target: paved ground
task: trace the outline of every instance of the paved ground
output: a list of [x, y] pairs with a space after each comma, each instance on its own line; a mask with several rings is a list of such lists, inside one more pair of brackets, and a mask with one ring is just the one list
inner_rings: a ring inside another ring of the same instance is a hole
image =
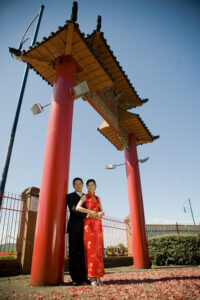
[[130, 267], [125, 267], [106, 269], [106, 275], [103, 277], [104, 285], [98, 287], [84, 286], [74, 287], [70, 285], [70, 277], [66, 272], [65, 277], [65, 283], [59, 286], [33, 287], [29, 285], [30, 275], [24, 275], [0, 278], [0, 299], [4, 300], [17, 299], [67, 299], [91, 299], [95, 300], [99, 299], [103, 300], [128, 299], [160, 299], [165, 300], [170, 299], [183, 300], [200, 299], [200, 267], [165, 268], [161, 268], [146, 270], [134, 270], [132, 266]]

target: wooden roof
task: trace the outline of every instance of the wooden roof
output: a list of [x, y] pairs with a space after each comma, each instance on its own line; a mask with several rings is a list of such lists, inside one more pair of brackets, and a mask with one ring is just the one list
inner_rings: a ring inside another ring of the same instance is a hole
[[130, 109], [137, 106], [141, 106], [148, 99], [141, 100], [133, 86], [114, 55], [107, 42], [103, 35], [103, 32], [98, 32], [100, 31], [96, 30], [90, 35], [88, 35], [87, 40], [95, 51], [98, 56], [104, 64], [108, 70], [115, 82], [111, 89], [116, 90], [121, 94], [118, 98], [118, 103], [119, 107], [125, 110]]
[[113, 80], [95, 53], [91, 48], [85, 39], [83, 34], [80, 32], [78, 24], [68, 20], [64, 26], [58, 28], [57, 32], [52, 32], [48, 38], [43, 38], [42, 42], [38, 43], [34, 46], [29, 48], [28, 51], [23, 51], [21, 55], [21, 60], [28, 63], [30, 67], [34, 69], [39, 75], [51, 85], [53, 85], [54, 81], [55, 73], [54, 63], [55, 59], [61, 56], [66, 55], [72, 55], [77, 62], [80, 66], [82, 70], [78, 74], [77, 78], [77, 82], [83, 81], [87, 81], [88, 86], [91, 91], [95, 91], [103, 88], [106, 86], [110, 86], [113, 84]]
[[75, 83], [77, 84], [83, 81], [87, 82], [90, 92], [94, 93], [107, 87], [111, 87], [115, 101], [118, 105], [118, 115], [117, 119], [120, 133], [116, 131], [105, 121], [100, 125], [99, 130], [118, 150], [123, 150], [125, 146], [128, 150], [128, 137], [131, 132], [135, 135], [137, 145], [152, 142], [159, 136], [153, 136], [143, 122], [139, 115], [125, 111], [139, 105], [140, 106], [149, 99], [141, 100], [124, 71], [117, 60], [100, 30], [101, 16], [98, 17], [97, 29], [90, 35], [85, 38], [83, 33], [79, 30], [79, 26], [76, 22], [77, 18], [77, 2], [73, 3], [71, 20], [67, 21], [62, 27], [58, 27], [57, 32], [52, 32], [48, 38], [44, 37], [42, 41], [37, 43], [26, 51], [10, 48], [10, 50], [15, 51], [16, 57], [27, 63], [30, 67], [34, 69], [48, 84], [53, 85], [55, 76], [55, 62], [57, 58], [69, 55], [73, 57], [80, 66], [80, 71], [76, 76]]
[[[132, 133], [135, 135], [136, 139], [136, 144], [139, 145], [146, 143], [153, 142], [156, 138], [157, 140], [158, 136], [153, 136], [148, 129], [142, 120], [139, 115], [135, 114], [122, 110], [120, 110], [119, 113], [119, 122], [120, 128], [122, 128], [128, 135]], [[124, 144], [118, 133], [105, 121], [99, 126], [98, 130], [119, 150], [124, 150]]]

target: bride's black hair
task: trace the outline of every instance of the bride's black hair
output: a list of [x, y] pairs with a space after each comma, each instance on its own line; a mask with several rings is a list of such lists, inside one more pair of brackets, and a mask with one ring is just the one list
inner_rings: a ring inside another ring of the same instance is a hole
[[90, 182], [93, 182], [96, 186], [96, 183], [94, 179], [88, 179], [86, 183], [86, 187]]

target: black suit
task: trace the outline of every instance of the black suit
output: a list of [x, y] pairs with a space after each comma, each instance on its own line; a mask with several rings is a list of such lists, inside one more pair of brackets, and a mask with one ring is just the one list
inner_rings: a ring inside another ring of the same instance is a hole
[[72, 281], [79, 282], [81, 283], [86, 281], [87, 279], [86, 275], [85, 262], [84, 252], [83, 237], [83, 228], [84, 218], [85, 218], [87, 214], [76, 211], [76, 207], [80, 199], [80, 196], [75, 192], [66, 195], [66, 201], [70, 211], [70, 217], [68, 223], [67, 229], [67, 233], [69, 233], [69, 272], [72, 279]]

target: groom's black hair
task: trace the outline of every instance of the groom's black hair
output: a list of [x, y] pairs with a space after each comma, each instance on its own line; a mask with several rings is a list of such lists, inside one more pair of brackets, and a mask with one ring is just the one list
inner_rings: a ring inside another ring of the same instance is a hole
[[80, 180], [82, 183], [83, 185], [83, 180], [81, 178], [77, 177], [73, 179], [73, 187], [76, 180]]

